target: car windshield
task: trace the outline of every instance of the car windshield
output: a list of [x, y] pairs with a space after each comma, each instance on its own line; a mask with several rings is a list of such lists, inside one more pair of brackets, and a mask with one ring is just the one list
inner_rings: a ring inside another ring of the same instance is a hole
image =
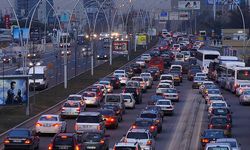
[[88, 133], [84, 134], [83, 138], [85, 142], [99, 142], [101, 140], [102, 136], [98, 133]]
[[39, 119], [39, 121], [58, 121], [58, 118], [55, 116], [41, 116]]
[[70, 98], [69, 96], [67, 100], [74, 101], [80, 101], [81, 99], [81, 97], [74, 96], [70, 96]]
[[208, 94], [220, 94], [220, 91], [218, 90], [210, 90], [209, 89]]
[[163, 76], [162, 75], [161, 80], [172, 80], [172, 76]]
[[243, 94], [246, 95], [250, 95], [250, 90], [247, 90], [246, 92], [245, 90]]
[[143, 81], [143, 79], [141, 78], [133, 78], [130, 80], [135, 81]]
[[203, 77], [207, 76], [206, 75], [201, 73], [197, 73], [196, 76]]
[[128, 83], [125, 85], [129, 86], [133, 86], [131, 87], [135, 86], [139, 86], [139, 83], [135, 82], [127, 82]]
[[123, 99], [131, 99], [131, 96], [129, 95], [123, 95]]
[[226, 109], [214, 109], [213, 112], [214, 115], [227, 115], [228, 114], [228, 110]]
[[38, 79], [44, 79], [44, 74], [30, 74], [33, 76], [30, 78], [35, 79], [33, 78]]
[[63, 147], [65, 149], [72, 149], [73, 145], [73, 138], [72, 137], [64, 136], [57, 136], [54, 141], [54, 146], [55, 144], [56, 149], [61, 149]]
[[176, 93], [178, 92], [174, 89], [165, 89], [164, 93]]
[[241, 84], [243, 85], [240, 85], [240, 87], [250, 87], [250, 85], [245, 84]]
[[200, 76], [196, 76], [194, 79], [194, 81], [204, 81], [206, 79], [204, 77]]
[[170, 101], [158, 101], [157, 104], [160, 105], [171, 105]]
[[227, 124], [228, 122], [226, 118], [212, 118], [211, 121], [212, 124]]
[[83, 93], [83, 97], [95, 97], [95, 94], [93, 93]]
[[99, 117], [95, 116], [78, 116], [77, 121], [76, 119], [77, 123], [99, 123], [100, 119], [99, 121]]
[[209, 138], [223, 138], [224, 136], [224, 131], [217, 131], [211, 130], [213, 131], [206, 131], [204, 137]]
[[105, 81], [100, 81], [99, 84], [108, 85], [109, 85], [109, 82]]
[[150, 113], [143, 113], [139, 116], [142, 118], [156, 118], [158, 116], [156, 114]]
[[13, 130], [9, 132], [8, 135], [10, 137], [28, 137], [30, 134], [31, 133], [27, 130]]
[[127, 138], [136, 139], [148, 139], [148, 134], [147, 133], [139, 132], [130, 132], [127, 134]]
[[115, 74], [124, 74], [124, 71], [122, 70], [119, 70], [115, 71]]
[[87, 91], [96, 92], [98, 91], [98, 88], [88, 88]]

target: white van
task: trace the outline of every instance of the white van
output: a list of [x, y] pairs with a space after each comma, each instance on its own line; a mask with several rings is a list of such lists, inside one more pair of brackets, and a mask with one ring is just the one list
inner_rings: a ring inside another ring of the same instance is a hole
[[[29, 80], [29, 86], [31, 90], [36, 89], [46, 89], [48, 86], [48, 68], [45, 66], [34, 66], [29, 69], [29, 71], [28, 75], [32, 75], [31, 76]], [[34, 82], [35, 80], [35, 84]]]

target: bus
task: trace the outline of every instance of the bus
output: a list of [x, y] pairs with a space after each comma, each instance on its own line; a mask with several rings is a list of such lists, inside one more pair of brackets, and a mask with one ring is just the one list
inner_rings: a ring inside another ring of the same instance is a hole
[[212, 61], [220, 56], [220, 53], [218, 51], [212, 50], [197, 50], [196, 54], [197, 64], [201, 66], [202, 70], [204, 73], [208, 73], [208, 67], [211, 61]]
[[59, 46], [62, 48], [66, 47], [70, 47], [71, 45], [71, 39], [69, 33], [62, 33], [60, 36], [60, 42]]

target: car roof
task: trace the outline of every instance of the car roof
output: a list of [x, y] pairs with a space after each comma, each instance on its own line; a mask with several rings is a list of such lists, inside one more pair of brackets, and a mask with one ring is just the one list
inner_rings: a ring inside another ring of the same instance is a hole
[[171, 103], [171, 100], [165, 99], [160, 99], [156, 101], [170, 101]]
[[208, 143], [207, 142], [206, 147], [210, 147], [223, 146], [227, 146], [231, 147], [229, 143]]
[[55, 117], [59, 117], [59, 115], [51, 114], [45, 114], [43, 115], [40, 116], [42, 117], [50, 116]]
[[77, 94], [72, 94], [67, 97], [83, 97], [81, 95]]
[[82, 112], [78, 115], [81, 116], [97, 116], [101, 114], [98, 112]]
[[131, 129], [127, 132], [138, 132], [145, 133], [149, 133], [149, 130], [147, 129]]
[[140, 113], [142, 114], [147, 113], [157, 114], [157, 112], [152, 110], [144, 110]]
[[57, 133], [55, 137], [58, 136], [72, 136], [76, 134], [77, 133]]
[[217, 139], [216, 142], [219, 142], [217, 141], [221, 142], [225, 141], [232, 142], [236, 142], [238, 141], [234, 138], [219, 138], [221, 139]]
[[123, 147], [123, 146], [136, 147], [136, 145], [139, 143], [135, 142], [136, 143], [128, 142], [118, 142], [120, 143], [116, 143], [115, 146], [119, 146]]

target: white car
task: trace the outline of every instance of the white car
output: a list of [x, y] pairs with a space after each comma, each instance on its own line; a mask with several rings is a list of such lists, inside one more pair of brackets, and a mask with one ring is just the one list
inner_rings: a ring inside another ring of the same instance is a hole
[[214, 101], [209, 105], [208, 110], [208, 112], [210, 115], [213, 108], [221, 108], [228, 107], [227, 103], [225, 102], [227, 101]]
[[174, 112], [174, 107], [171, 101], [172, 100], [159, 99], [161, 100], [157, 100], [156, 105], [157, 106], [159, 106], [164, 113], [165, 115], [170, 114], [171, 116]]
[[166, 81], [165, 80], [174, 82], [174, 78], [172, 74], [162, 74], [160, 77], [160, 82], [162, 81]]
[[136, 102], [134, 98], [133, 94], [129, 93], [123, 93], [122, 95], [124, 100], [124, 104], [126, 108], [135, 108], [135, 104]]
[[220, 138], [222, 139], [218, 139], [217, 138], [216, 143], [227, 143], [231, 145], [232, 149], [233, 150], [241, 150], [241, 147], [238, 145], [240, 145], [235, 138]]
[[174, 88], [174, 86], [169, 83], [159, 83], [156, 90], [159, 88]]
[[69, 95], [67, 99], [67, 102], [78, 102], [81, 104], [81, 108], [82, 106], [85, 110], [86, 106], [83, 96], [82, 98], [82, 95], [76, 94], [71, 94], [73, 95]]
[[115, 70], [113, 74], [114, 76], [118, 75], [122, 75], [120, 74], [125, 75], [126, 73], [126, 71], [124, 70], [118, 69], [120, 70]]
[[102, 91], [104, 96], [108, 93], [108, 91], [105, 85], [101, 84], [94, 84], [93, 87], [100, 87], [101, 91]]
[[232, 150], [231, 146], [229, 145], [231, 144], [225, 143], [210, 143], [206, 144], [206, 145], [204, 150]]
[[149, 130], [145, 129], [131, 129], [127, 132], [126, 136], [120, 141], [131, 143], [129, 142], [138, 142], [143, 150], [155, 150], [155, 141]]
[[129, 80], [134, 81], [139, 81], [140, 83], [141, 89], [145, 92], [147, 90], [147, 86], [145, 81], [144, 78], [143, 78], [139, 76], [134, 76], [136, 77], [133, 77]]
[[246, 90], [250, 90], [250, 84], [248, 83], [243, 83], [239, 84], [239, 86], [240, 87], [236, 88], [236, 95], [239, 96]]
[[196, 77], [204, 77], [207, 81], [208, 79], [208, 78], [206, 74], [201, 72], [200, 73], [196, 73], [195, 76]]
[[81, 107], [81, 104], [78, 102], [66, 102], [62, 105], [61, 116], [62, 118], [69, 117], [76, 117], [80, 114], [78, 113], [85, 111], [85, 108]]
[[36, 123], [35, 128], [35, 130], [37, 134], [44, 133], [55, 133], [66, 132], [67, 126], [66, 121], [63, 120], [60, 116], [61, 115], [56, 115], [49, 114], [45, 115], [42, 115], [38, 120]]
[[116, 75], [116, 77], [118, 77], [120, 81], [120, 84], [125, 85], [129, 79], [128, 75], [127, 74], [123, 75], [125, 74], [119, 74], [121, 75]]
[[135, 63], [138, 64], [143, 68], [147, 67], [146, 66], [146, 64], [145, 60], [141, 59], [137, 59]]
[[84, 92], [82, 95], [84, 98], [86, 105], [91, 105], [100, 106], [100, 101], [102, 100], [98, 99], [97, 93], [96, 92], [92, 92], [86, 91], [88, 92]]
[[146, 60], [144, 61], [149, 62], [151, 59], [151, 55], [149, 54], [142, 54], [141, 59]]
[[109, 81], [99, 81], [99, 84], [101, 84], [105, 86], [107, 90], [108, 93], [112, 93], [113, 91], [113, 87], [111, 82]]
[[153, 83], [153, 79], [151, 78], [145, 77], [147, 76], [142, 76], [142, 77], [146, 83], [147, 88], [152, 88]]
[[168, 88], [166, 89], [162, 89], [162, 94], [165, 99], [168, 99], [174, 101], [179, 102], [179, 96], [178, 91], [174, 88]]

